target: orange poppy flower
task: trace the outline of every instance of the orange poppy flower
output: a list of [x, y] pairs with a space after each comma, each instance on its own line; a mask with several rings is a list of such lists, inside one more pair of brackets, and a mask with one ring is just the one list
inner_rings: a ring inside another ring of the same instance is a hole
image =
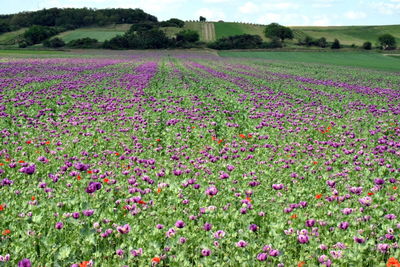
[[396, 190], [399, 188], [397, 186], [393, 186], [393, 189]]
[[50, 141], [46, 141], [46, 144], [49, 145], [50, 143]]
[[79, 267], [87, 267], [90, 262], [91, 261], [85, 261], [81, 263], [80, 262]]
[[298, 217], [297, 214], [293, 214], [290, 218], [292, 219], [296, 219]]
[[247, 137], [243, 134], [238, 135], [243, 139], [245, 139]]
[[252, 138], [252, 135], [250, 134], [248, 134], [248, 138]]
[[158, 257], [154, 257], [154, 259], [153, 257], [151, 261], [153, 262], [160, 263], [161, 259]]
[[222, 143], [223, 141], [223, 139], [220, 139], [218, 142], [218, 144]]
[[313, 161], [314, 166], [315, 165], [319, 163], [317, 161]]
[[246, 200], [250, 202], [253, 200], [249, 197], [246, 197]]
[[400, 263], [396, 258], [392, 257], [390, 258], [389, 258], [386, 266], [389, 267], [394, 267], [392, 266], [396, 267], [399, 267], [400, 265]]
[[317, 199], [320, 199], [322, 196], [322, 194], [318, 194], [314, 197]]
[[31, 199], [33, 201], [36, 199], [35, 196], [32, 196]]
[[0, 205], [0, 211], [3, 211], [4, 209], [3, 205]]
[[141, 199], [138, 203], [143, 205], [147, 203], [146, 202], [142, 200]]
[[114, 154], [117, 156], [121, 155], [117, 152], [117, 153]]
[[25, 163], [25, 161], [21, 160], [17, 162], [21, 163]]
[[77, 177], [77, 180], [81, 180], [81, 176], [79, 174]]
[[3, 231], [2, 234], [3, 235], [5, 236], [6, 235], [10, 234], [12, 232], [8, 229], [7, 229]]
[[161, 193], [161, 188], [158, 188], [157, 191], [157, 193]]
[[298, 267], [301, 267], [305, 265], [305, 263], [306, 262], [302, 261], [298, 263]]
[[4, 166], [4, 163], [0, 163], [0, 166]]
[[109, 180], [110, 179], [106, 178], [102, 180], [106, 183], [110, 182], [109, 181]]

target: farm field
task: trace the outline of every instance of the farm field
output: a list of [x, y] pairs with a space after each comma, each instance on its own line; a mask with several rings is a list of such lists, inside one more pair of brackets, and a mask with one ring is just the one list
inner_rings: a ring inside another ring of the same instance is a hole
[[253, 58], [272, 60], [286, 61], [300, 63], [314, 63], [329, 64], [343, 66], [367, 68], [400, 72], [400, 58], [396, 55], [389, 56], [378, 53], [354, 52], [276, 52], [256, 51], [258, 52], [250, 51], [222, 51], [217, 53], [224, 57]]
[[128, 30], [131, 25], [129, 24], [117, 24], [119, 25], [114, 25], [102, 27], [84, 28], [79, 28], [75, 30], [63, 32], [56, 36], [62, 39], [67, 42], [78, 39], [85, 38], [91, 38], [96, 39], [100, 42], [103, 42], [112, 38], [118, 35], [122, 35]]
[[20, 262], [31, 262], [33, 266], [333, 266], [384, 266], [400, 257], [399, 243], [400, 233], [399, 178], [400, 164], [400, 77], [398, 72], [345, 68], [340, 66], [265, 60], [224, 57], [203, 53], [169, 51], [163, 52], [102, 51], [92, 57], [71, 53], [58, 57], [0, 54], [0, 198], [1, 266], [15, 266]]

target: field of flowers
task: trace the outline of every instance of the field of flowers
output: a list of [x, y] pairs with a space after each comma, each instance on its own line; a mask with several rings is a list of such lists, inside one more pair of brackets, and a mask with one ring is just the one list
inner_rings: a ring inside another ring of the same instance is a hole
[[339, 67], [223, 58], [205, 54], [128, 53], [110, 55], [78, 56], [53, 58], [39, 57], [0, 57], [0, 266], [169, 266], [400, 266], [400, 207], [399, 203], [400, 163], [400, 74]]

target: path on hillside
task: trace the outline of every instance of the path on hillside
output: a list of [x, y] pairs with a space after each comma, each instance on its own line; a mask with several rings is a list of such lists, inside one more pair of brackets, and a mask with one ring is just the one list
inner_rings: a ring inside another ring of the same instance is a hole
[[204, 41], [208, 42], [211, 41], [215, 41], [215, 32], [214, 23], [207, 22], [202, 24], [202, 28], [204, 37]]

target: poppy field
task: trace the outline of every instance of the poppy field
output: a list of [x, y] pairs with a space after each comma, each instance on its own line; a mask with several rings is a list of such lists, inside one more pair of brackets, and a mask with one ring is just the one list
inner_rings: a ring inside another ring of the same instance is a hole
[[0, 266], [331, 266], [400, 266], [400, 203], [399, 199], [400, 143], [400, 73], [325, 65], [230, 58], [198, 53], [135, 53], [119, 52], [112, 55], [33, 57], [0, 57]]

